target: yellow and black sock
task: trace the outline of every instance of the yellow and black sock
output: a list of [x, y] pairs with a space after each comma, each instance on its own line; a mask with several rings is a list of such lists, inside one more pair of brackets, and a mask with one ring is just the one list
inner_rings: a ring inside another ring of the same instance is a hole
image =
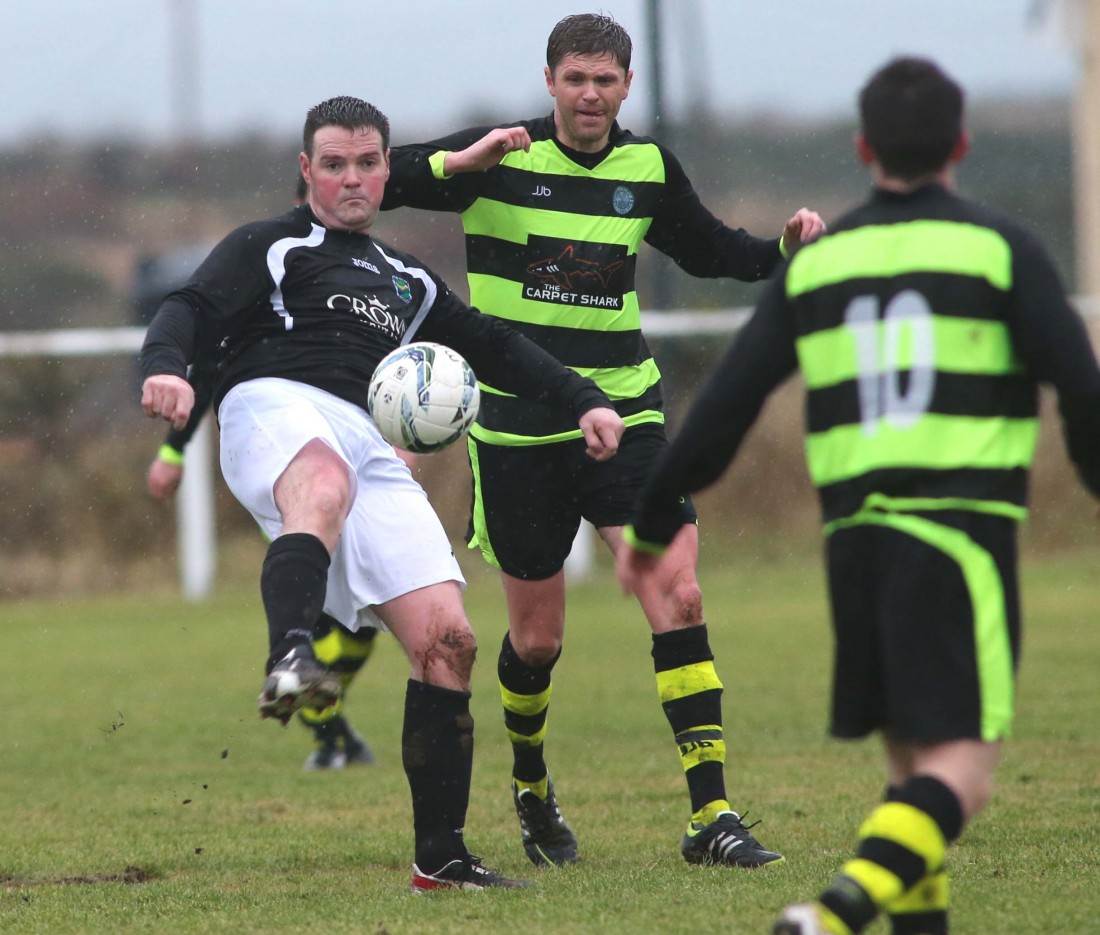
[[714, 821], [719, 813], [731, 809], [726, 797], [724, 773], [725, 749], [722, 722], [721, 699], [723, 688], [714, 667], [705, 625], [653, 635], [652, 653], [660, 701], [673, 732], [689, 789], [693, 825], [706, 825]]
[[[831, 918], [853, 933], [861, 932], [878, 913], [897, 907], [902, 896], [927, 878], [942, 872], [947, 845], [961, 833], [963, 820], [961, 804], [953, 791], [936, 777], [924, 775], [912, 778], [897, 790], [891, 800], [879, 805], [863, 824], [856, 856], [845, 864], [836, 878], [818, 899]], [[946, 898], [947, 880], [944, 874], [939, 892]]]
[[498, 659], [498, 675], [506, 730], [512, 746], [514, 759], [513, 776], [519, 786], [533, 789], [540, 798], [545, 799], [547, 795], [548, 772], [544, 757], [544, 744], [548, 709], [551, 693], [551, 671], [560, 655], [560, 651], [548, 665], [538, 668], [530, 666], [520, 658], [506, 633]]
[[887, 904], [885, 908], [891, 923], [891, 935], [948, 935], [949, 883], [946, 870], [942, 866], [939, 870], [928, 873], [914, 886], [897, 899]]
[[[885, 910], [891, 922], [891, 935], [948, 935], [949, 883], [946, 870], [942, 866], [930, 872], [920, 881], [897, 899], [886, 905]], [[899, 790], [897, 786], [888, 786], [883, 801], [896, 801]]]

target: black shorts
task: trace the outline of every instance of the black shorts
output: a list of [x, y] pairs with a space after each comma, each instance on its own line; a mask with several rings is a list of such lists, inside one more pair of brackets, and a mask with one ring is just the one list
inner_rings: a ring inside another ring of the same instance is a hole
[[836, 644], [831, 727], [833, 736], [852, 738], [883, 728], [899, 741], [933, 743], [959, 739], [999, 740], [1009, 734], [1013, 715], [1015, 671], [1019, 652], [1020, 621], [1017, 578], [1016, 523], [1004, 517], [965, 511], [912, 513], [864, 511], [831, 532], [827, 544], [827, 565]]
[[[637, 496], [656, 459], [668, 444], [662, 424], [645, 423], [627, 428], [617, 454], [606, 462], [597, 462], [587, 456], [583, 439], [532, 446], [501, 446], [468, 439], [474, 487], [470, 526], [466, 539], [471, 548], [479, 548], [487, 562], [518, 579], [546, 580], [562, 569], [583, 517], [598, 528], [625, 525], [632, 515]], [[684, 523], [694, 522], [697, 516], [689, 498], [683, 504]]]

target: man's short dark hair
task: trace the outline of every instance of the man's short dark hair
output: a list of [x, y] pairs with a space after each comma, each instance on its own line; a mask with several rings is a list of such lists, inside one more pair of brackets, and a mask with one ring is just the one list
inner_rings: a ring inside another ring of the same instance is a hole
[[547, 65], [553, 73], [562, 59], [571, 54], [611, 54], [625, 71], [629, 71], [632, 51], [631, 39], [625, 29], [612, 18], [601, 14], [578, 14], [565, 17], [556, 24], [549, 36], [546, 55]]
[[859, 106], [862, 132], [881, 166], [889, 175], [908, 180], [940, 171], [947, 165], [951, 153], [962, 133], [964, 94], [963, 89], [931, 60], [913, 57], [899, 57], [889, 62], [873, 75], [859, 93]]
[[312, 157], [314, 136], [319, 129], [326, 126], [336, 126], [352, 131], [365, 128], [377, 130], [381, 137], [383, 149], [389, 149], [390, 128], [388, 119], [377, 107], [361, 99], [349, 96], [339, 96], [324, 101], [309, 110], [306, 117], [303, 132], [303, 149], [307, 156]]

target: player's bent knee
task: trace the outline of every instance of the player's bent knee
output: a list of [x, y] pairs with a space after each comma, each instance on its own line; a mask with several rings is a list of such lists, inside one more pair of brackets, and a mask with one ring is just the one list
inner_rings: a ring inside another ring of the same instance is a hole
[[674, 586], [670, 596], [674, 611], [674, 617], [681, 626], [687, 627], [700, 625], [703, 621], [703, 612], [702, 593], [698, 583], [693, 580], [689, 582], [677, 582]]
[[434, 627], [418, 656], [418, 666], [426, 683], [447, 687], [467, 689], [477, 653], [476, 639], [468, 624], [463, 621], [455, 624]]
[[551, 638], [523, 641], [517, 646], [513, 637], [513, 646], [522, 661], [533, 668], [542, 668], [553, 662], [557, 657], [561, 649], [561, 641]]

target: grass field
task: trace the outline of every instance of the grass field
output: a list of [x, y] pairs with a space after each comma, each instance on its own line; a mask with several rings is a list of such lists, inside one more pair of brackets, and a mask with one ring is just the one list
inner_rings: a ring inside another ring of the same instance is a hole
[[[690, 867], [678, 856], [677, 841], [688, 816], [685, 785], [654, 687], [646, 627], [602, 568], [596, 580], [571, 591], [568, 645], [557, 673], [547, 749], [564, 810], [580, 836], [584, 862], [567, 870], [537, 872], [522, 855], [507, 785], [509, 759], [495, 690], [495, 655], [504, 627], [496, 580], [472, 564], [468, 606], [482, 645], [472, 704], [479, 729], [467, 841], [492, 867], [536, 881], [532, 890], [418, 897], [407, 892], [411, 854], [410, 811], [398, 747], [406, 667], [397, 646], [387, 639], [353, 689], [347, 711], [379, 755], [377, 765], [330, 774], [303, 773], [309, 738], [296, 723], [283, 731], [254, 712], [265, 633], [254, 586], [227, 586], [206, 605], [180, 605], [166, 581], [147, 594], [81, 602], [23, 602], [4, 605], [0, 741], [0, 932], [6, 933], [440, 933], [765, 933], [782, 904], [815, 894], [850, 850], [858, 824], [882, 787], [875, 744], [838, 744], [824, 738], [829, 643], [820, 570], [815, 555], [720, 559], [713, 548], [702, 574], [711, 634], [725, 690], [729, 784], [735, 807], [765, 821], [755, 830], [764, 844], [786, 853], [786, 864], [758, 872]], [[1100, 629], [1097, 625], [1100, 550], [1025, 562], [1026, 644], [1016, 733], [999, 771], [996, 800], [952, 852], [955, 933], [1100, 932]]]

